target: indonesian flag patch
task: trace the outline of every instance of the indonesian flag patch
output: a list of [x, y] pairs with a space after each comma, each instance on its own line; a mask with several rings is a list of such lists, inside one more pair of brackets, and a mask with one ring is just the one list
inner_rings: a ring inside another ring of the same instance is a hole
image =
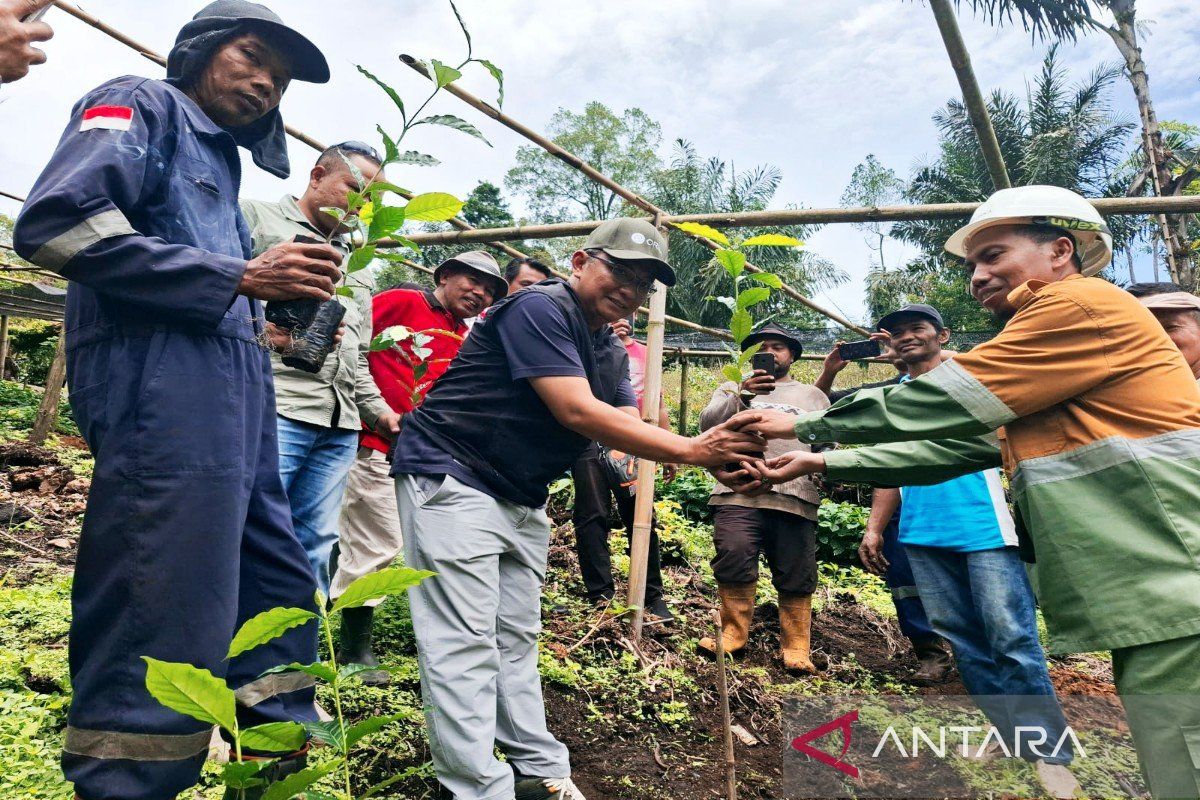
[[126, 131], [132, 126], [133, 108], [124, 106], [106, 105], [90, 107], [83, 114], [80, 131], [99, 129]]

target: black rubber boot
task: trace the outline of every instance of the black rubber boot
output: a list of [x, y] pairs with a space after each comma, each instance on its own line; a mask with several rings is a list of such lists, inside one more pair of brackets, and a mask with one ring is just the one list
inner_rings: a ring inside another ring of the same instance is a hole
[[[371, 646], [374, 607], [363, 606], [345, 609], [342, 613], [339, 650], [336, 658], [340, 665], [361, 664], [369, 666], [378, 666], [379, 662], [373, 654]], [[366, 685], [381, 686], [389, 683], [391, 677], [385, 670], [372, 670], [360, 673], [356, 676]]]
[[260, 771], [257, 776], [266, 781], [263, 785], [240, 789], [227, 786], [223, 800], [260, 800], [270, 785], [288, 776], [301, 771], [307, 766], [307, 748], [303, 751], [286, 756]]

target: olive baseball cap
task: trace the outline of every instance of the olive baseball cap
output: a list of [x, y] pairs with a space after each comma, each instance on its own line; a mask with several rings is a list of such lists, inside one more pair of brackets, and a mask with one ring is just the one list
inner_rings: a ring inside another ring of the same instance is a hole
[[494, 293], [494, 299], [498, 300], [506, 296], [508, 292], [508, 284], [504, 279], [498, 264], [490, 254], [482, 251], [468, 251], [454, 256], [442, 262], [435, 270], [433, 275], [435, 283], [439, 282], [439, 277], [444, 270], [452, 265], [463, 267], [470, 271], [491, 278], [495, 288]]
[[669, 247], [664, 236], [647, 220], [635, 218], [618, 218], [604, 221], [589, 235], [583, 246], [584, 250], [599, 249], [611, 257], [620, 261], [646, 264], [653, 267], [653, 277], [667, 287], [676, 285], [676, 275], [666, 260]]
[[933, 306], [925, 304], [909, 304], [882, 317], [877, 323], [876, 330], [881, 331], [890, 328], [895, 321], [903, 316], [919, 316], [931, 320], [940, 331], [946, 327], [941, 315]]

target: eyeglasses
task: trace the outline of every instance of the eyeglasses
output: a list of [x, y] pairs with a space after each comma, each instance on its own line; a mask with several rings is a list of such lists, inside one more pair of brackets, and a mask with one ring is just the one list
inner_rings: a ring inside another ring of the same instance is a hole
[[367, 156], [378, 163], [382, 163], [383, 159], [374, 147], [368, 144], [360, 141], [351, 140], [334, 145], [333, 149]]
[[653, 294], [656, 290], [654, 278], [641, 278], [633, 268], [622, 264], [615, 263], [599, 255], [600, 251], [587, 252], [591, 258], [603, 264], [618, 283], [629, 288], [640, 294]]

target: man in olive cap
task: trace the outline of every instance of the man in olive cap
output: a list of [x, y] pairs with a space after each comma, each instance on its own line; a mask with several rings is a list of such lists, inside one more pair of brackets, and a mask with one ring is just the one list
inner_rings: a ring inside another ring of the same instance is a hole
[[[691, 440], [641, 421], [629, 379], [627, 354], [608, 325], [633, 313], [658, 283], [675, 285], [664, 237], [646, 220], [620, 219], [603, 222], [571, 258], [571, 278], [547, 280], [502, 299], [478, 322], [446, 372], [415, 411], [407, 416], [392, 460], [407, 565], [437, 573], [409, 591], [432, 758], [439, 780], [459, 799], [577, 800], [582, 797], [571, 782], [568, 751], [547, 729], [538, 669], [539, 598], [545, 574], [550, 528], [545, 511], [547, 488], [594, 440], [658, 462], [713, 466], [741, 460], [763, 448], [762, 442], [723, 425]], [[507, 754], [507, 764], [494, 757], [496, 745]]]
[[[96, 461], [75, 574], [70, 645], [71, 700], [62, 767], [82, 800], [165, 800], [195, 784], [208, 747], [212, 726], [164, 707], [147, 692], [147, 658], [192, 664], [228, 681], [237, 694], [240, 725], [316, 719], [311, 678], [297, 674], [259, 676], [270, 666], [316, 660], [316, 625], [310, 621], [243, 655], [226, 660], [232, 636], [243, 621], [282, 605], [314, 610], [315, 581], [293, 528], [278, 469], [274, 393], [259, 301], [332, 297], [341, 255], [326, 244], [279, 244], [252, 258], [250, 235], [238, 207], [239, 145], [249, 150], [258, 166], [282, 178], [290, 171], [278, 103], [291, 80], [328, 81], [328, 64], [315, 46], [263, 6], [237, 0], [217, 0], [183, 27], [169, 56], [166, 81], [126, 75], [103, 84], [78, 102], [55, 152], [33, 189], [15, 228], [15, 246], [23, 257], [70, 280], [66, 316], [70, 402]], [[288, 753], [273, 774], [299, 768], [304, 757]]]

